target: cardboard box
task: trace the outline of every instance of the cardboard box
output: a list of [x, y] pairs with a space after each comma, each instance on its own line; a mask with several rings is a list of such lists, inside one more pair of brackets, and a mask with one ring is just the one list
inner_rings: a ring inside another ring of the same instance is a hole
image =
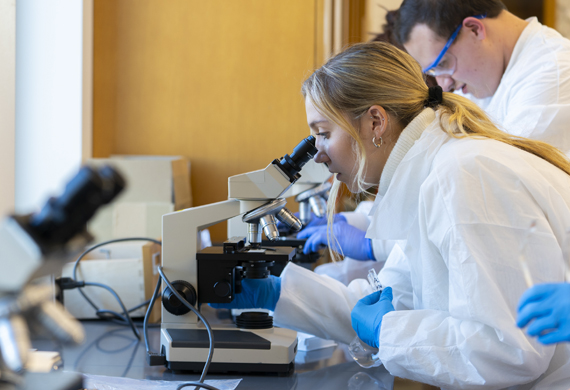
[[126, 180], [127, 186], [119, 196], [109, 205], [101, 209], [88, 224], [88, 230], [94, 237], [96, 242], [103, 242], [111, 239], [140, 236], [144, 237], [157, 238], [161, 236], [162, 215], [178, 210], [192, 207], [192, 199], [190, 181], [190, 163], [186, 158], [175, 156], [114, 156], [106, 159], [92, 159], [87, 162], [91, 165], [111, 165], [119, 170]]
[[[158, 267], [161, 262], [161, 246], [155, 243], [133, 242], [125, 242], [106, 245], [96, 249], [85, 256], [79, 264], [77, 271], [77, 280], [104, 284], [112, 288], [121, 299], [127, 309], [134, 307], [151, 298], [159, 278]], [[63, 302], [66, 309], [75, 317], [79, 319], [93, 319], [98, 318], [93, 307], [86, 300], [77, 289], [63, 291]], [[101, 309], [112, 310], [122, 314], [122, 309], [113, 295], [103, 287], [87, 286], [81, 290]], [[149, 321], [157, 323], [160, 319], [160, 299], [154, 305]], [[62, 270], [62, 277], [72, 277], [74, 263], [67, 263]], [[146, 310], [146, 306], [131, 313], [131, 317], [144, 317]]]

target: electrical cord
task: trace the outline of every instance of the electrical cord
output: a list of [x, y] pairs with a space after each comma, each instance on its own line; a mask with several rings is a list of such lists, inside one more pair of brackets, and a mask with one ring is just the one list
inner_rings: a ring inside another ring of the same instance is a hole
[[94, 283], [81, 281], [77, 281], [77, 270], [79, 263], [87, 254], [100, 247], [113, 243], [129, 241], [147, 241], [162, 245], [161, 241], [150, 238], [142, 237], [133, 237], [131, 238], [125, 238], [109, 240], [93, 246], [84, 251], [77, 259], [74, 264], [72, 276], [74, 278], [70, 281], [68, 280], [64, 288], [68, 289], [87, 286], [91, 286], [103, 288], [109, 291], [117, 300], [123, 311], [123, 315], [111, 310], [101, 309], [89, 298], [81, 288], [78, 291], [95, 310], [98, 317], [103, 319], [112, 320], [117, 323], [124, 325], [129, 325], [138, 340], [141, 340], [141, 336], [132, 319], [129, 313], [138, 309], [147, 304], [148, 301], [138, 305], [131, 309], [127, 310], [124, 304], [116, 292], [109, 286], [99, 283]]
[[209, 338], [209, 353], [199, 380], [199, 382], [189, 382], [179, 385], [176, 390], [179, 390], [185, 387], [194, 386], [197, 388], [203, 388], [211, 390], [220, 390], [215, 387], [204, 383], [205, 378], [213, 357], [214, 349], [214, 338], [212, 330], [209, 324], [202, 314], [197, 310], [183, 297], [179, 293], [171, 284], [167, 277], [164, 275], [163, 268], [159, 265], [158, 270], [160, 276], [146, 313], [143, 324], [143, 329], [146, 349], [148, 356], [156, 356], [158, 355], [151, 352], [148, 336], [148, 328], [147, 326], [149, 317], [157, 297], [160, 289], [161, 281], [165, 283], [175, 296], [181, 302], [196, 315], [205, 325]]
[[[96, 314], [100, 319], [104, 319], [120, 325], [124, 325], [125, 326], [130, 325], [128, 321], [125, 321], [125, 317], [114, 311], [106, 309], [101, 309], [96, 312]], [[150, 303], [150, 299], [149, 299], [127, 310], [129, 314], [130, 313], [148, 305]], [[133, 321], [137, 327], [137, 323]]]
[[[115, 312], [108, 310], [97, 310], [96, 314], [102, 319], [108, 319], [116, 322], [114, 317], [119, 317], [125, 321], [118, 322], [122, 325], [130, 325], [136, 338], [140, 341], [141, 339], [140, 333], [136, 327], [124, 304], [116, 292], [111, 287], [104, 284], [80, 281], [76, 281], [71, 278], [65, 277], [67, 278], [59, 278], [57, 281], [62, 291], [63, 290], [68, 290], [78, 288], [82, 288], [86, 286], [100, 287], [108, 290], [115, 298], [123, 309], [125, 317], [122, 316]], [[107, 313], [111, 313], [111, 316], [106, 316]]]
[[139, 341], [141, 340], [141, 336], [126, 308], [124, 304], [118, 295], [111, 287], [101, 283], [85, 282], [85, 286], [93, 286], [103, 288], [110, 292], [116, 299], [123, 310], [125, 316], [133, 332]]
[[143, 332], [146, 350], [149, 356], [158, 356], [150, 351], [150, 345], [148, 337], [148, 321], [155, 302], [160, 293], [161, 282], [163, 281], [178, 299], [197, 316], [205, 325], [209, 338], [209, 353], [204, 368], [200, 377], [199, 382], [189, 382], [179, 385], [176, 390], [191, 386], [212, 390], [219, 390], [218, 388], [204, 383], [205, 378], [212, 360], [214, 351], [214, 338], [212, 330], [209, 324], [202, 314], [197, 310], [178, 293], [164, 274], [161, 266], [157, 267], [160, 276], [151, 299], [127, 310], [117, 293], [109, 286], [99, 283], [85, 282], [76, 280], [77, 268], [80, 261], [90, 252], [98, 248], [112, 243], [130, 241], [149, 241], [161, 245], [160, 241], [149, 238], [134, 237], [130, 238], [116, 239], [103, 242], [89, 248], [81, 254], [75, 262], [73, 270], [73, 279], [66, 281], [67, 289], [88, 286], [100, 287], [108, 290], [117, 300], [123, 310], [124, 317], [113, 311], [100, 309], [80, 288], [79, 291], [91, 306], [95, 309], [98, 316], [102, 318], [113, 319], [119, 318], [122, 324], [128, 323], [136, 336], [140, 341], [140, 335], [129, 313], [140, 308], [148, 303], [147, 309], [143, 323]]
[[[119, 333], [125, 329], [115, 329], [108, 332], [106, 332], [90, 343], [87, 347], [83, 349], [75, 360], [73, 370], [76, 371], [81, 371], [80, 363], [85, 355], [93, 348], [105, 355], [122, 353], [132, 348], [133, 348], [128, 362], [124, 372], [122, 373], [121, 377], [125, 377], [128, 372], [132, 367], [133, 362], [140, 344], [139, 340], [133, 340], [130, 336], [128, 337]], [[129, 344], [116, 349], [112, 349], [104, 348], [101, 344], [103, 341], [110, 338], [124, 339], [129, 341]]]

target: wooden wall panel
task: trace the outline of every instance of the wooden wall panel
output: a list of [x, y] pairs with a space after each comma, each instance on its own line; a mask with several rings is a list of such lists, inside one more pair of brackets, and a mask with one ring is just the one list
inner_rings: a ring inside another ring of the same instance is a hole
[[[191, 159], [194, 206], [227, 199], [227, 176], [263, 168], [273, 159], [291, 151], [298, 142], [309, 134], [300, 89], [301, 83], [314, 67], [317, 53], [318, 0], [269, 1], [265, 0], [95, 0], [94, 17], [94, 157], [105, 157], [111, 154], [181, 155]], [[215, 240], [225, 239], [225, 226], [213, 227], [212, 233]]]

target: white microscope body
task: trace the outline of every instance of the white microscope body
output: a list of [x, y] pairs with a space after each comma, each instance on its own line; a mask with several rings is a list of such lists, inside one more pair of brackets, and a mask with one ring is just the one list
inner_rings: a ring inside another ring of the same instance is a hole
[[[172, 283], [179, 282], [175, 288], [186, 293], [186, 297], [195, 298], [191, 304], [198, 308], [200, 304], [232, 302], [244, 263], [245, 277], [253, 277], [259, 264], [263, 269], [274, 259], [290, 261], [295, 253], [294, 248], [261, 249], [261, 225], [269, 239], [278, 237], [273, 217], [283, 220], [292, 217], [300, 227], [300, 222], [282, 207], [285, 202], [282, 198], [300, 177], [298, 172], [316, 154], [312, 135], [301, 142], [290, 156], [272, 162], [264, 169], [228, 178], [229, 200], [163, 215], [162, 265], [165, 274]], [[210, 372], [240, 371], [245, 372], [291, 372], [297, 348], [296, 332], [271, 326], [242, 328], [231, 325], [213, 326], [215, 346]], [[165, 355], [167, 367], [171, 369], [201, 371], [208, 355], [208, 337], [204, 326], [190, 310], [177, 311], [179, 300], [165, 301], [166, 287], [163, 294], [161, 333], [161, 353]], [[248, 241], [244, 251], [239, 250], [245, 242], [231, 238], [224, 247], [209, 247], [200, 253], [199, 231], [218, 223], [241, 215], [248, 226]]]

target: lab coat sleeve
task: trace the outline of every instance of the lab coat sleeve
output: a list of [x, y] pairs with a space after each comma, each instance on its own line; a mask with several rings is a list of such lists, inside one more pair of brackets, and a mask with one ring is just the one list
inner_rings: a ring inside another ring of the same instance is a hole
[[402, 249], [406, 243], [404, 240], [396, 241], [385, 264], [379, 274], [379, 278], [382, 285], [392, 287], [393, 295], [392, 304], [396, 310], [409, 310], [413, 309], [413, 300], [411, 279], [409, 266]]
[[[485, 245], [484, 229], [462, 227], [449, 232], [446, 238], [448, 251], [445, 255], [450, 263], [449, 294], [454, 297], [448, 311], [422, 309], [391, 312], [384, 316], [380, 334], [380, 357], [385, 366], [392, 375], [409, 378], [443, 388], [464, 389], [498, 389], [535, 380], [546, 370], [555, 348], [542, 346], [528, 339], [515, 325], [516, 297], [522, 294], [521, 288], [525, 285], [520, 270], [512, 271], [520, 278], [510, 279], [508, 267], [503, 268], [504, 275], [499, 275], [484, 263], [483, 254], [477, 255], [478, 248]], [[470, 239], [473, 235], [479, 235], [482, 242]], [[496, 259], [504, 259], [505, 253], [497, 253]], [[518, 283], [518, 288], [512, 289], [514, 283]], [[462, 258], [457, 258], [458, 253], [463, 254]]]
[[319, 275], [302, 267], [289, 263], [281, 274], [281, 293], [274, 312], [274, 323], [278, 326], [311, 334], [325, 339], [329, 339], [349, 344], [356, 335], [351, 325], [351, 312], [358, 299], [373, 292], [369, 283], [363, 279], [356, 279], [347, 286], [325, 275]]
[[372, 239], [372, 247], [374, 255], [375, 260], [379, 262], [385, 262], [398, 240], [388, 240]]
[[[546, 371], [554, 353], [554, 347], [542, 345], [526, 336], [515, 324], [517, 303], [526, 286], [518, 256], [521, 242], [528, 240], [526, 255], [535, 283], [560, 279], [561, 269], [559, 247], [543, 212], [532, 197], [521, 194], [520, 187], [506, 185], [507, 179], [499, 174], [492, 179], [482, 179], [481, 171], [471, 170], [469, 175], [455, 177], [447, 172], [443, 184], [422, 189], [417, 225], [407, 241], [417, 247], [417, 260], [409, 266], [423, 278], [415, 280], [414, 290], [423, 298], [424, 306], [411, 310], [390, 312], [383, 317], [379, 341], [380, 348], [379, 357], [392, 375], [416, 380], [446, 389], [499, 389], [536, 380]], [[527, 235], [529, 217], [537, 219], [537, 232], [531, 236]], [[511, 195], [503, 188], [516, 188]], [[467, 176], [468, 183], [460, 182]]]

